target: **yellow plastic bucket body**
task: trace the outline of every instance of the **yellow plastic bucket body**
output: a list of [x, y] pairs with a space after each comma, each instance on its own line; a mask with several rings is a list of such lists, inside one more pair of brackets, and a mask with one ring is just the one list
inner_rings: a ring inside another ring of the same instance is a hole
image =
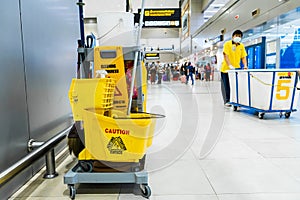
[[94, 156], [93, 158], [93, 155], [85, 148], [79, 153], [78, 158], [78, 160], [96, 160]]
[[79, 121], [83, 119], [83, 110], [87, 108], [99, 108], [104, 110], [109, 109], [113, 107], [113, 102], [115, 86], [115, 80], [111, 78], [97, 78], [93, 79], [73, 79], [70, 87], [69, 94], [68, 94], [73, 114], [74, 121]]
[[83, 117], [84, 121], [85, 139], [85, 146], [87, 150], [95, 159], [100, 160], [110, 161], [117, 162], [136, 162], [143, 157], [149, 145], [149, 139], [153, 140], [152, 139], [154, 131], [156, 120], [155, 118], [150, 118], [148, 114], [138, 114], [140, 113], [131, 114], [129, 118], [117, 118], [107, 117], [100, 114], [93, 110], [85, 110]]

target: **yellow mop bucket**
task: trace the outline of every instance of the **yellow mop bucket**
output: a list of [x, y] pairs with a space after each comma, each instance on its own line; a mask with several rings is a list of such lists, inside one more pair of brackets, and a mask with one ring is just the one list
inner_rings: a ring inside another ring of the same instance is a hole
[[113, 108], [113, 102], [115, 86], [115, 80], [111, 78], [97, 78], [93, 79], [72, 79], [72, 81], [69, 92], [69, 97], [73, 114], [74, 121], [79, 121], [83, 119], [83, 110], [87, 108], [99, 108], [98, 111], [102, 113], [109, 109]]
[[163, 115], [144, 113], [133, 113], [128, 116], [115, 117], [115, 118], [104, 116], [100, 114], [99, 115], [95, 109], [88, 109], [83, 112], [85, 139], [85, 146], [87, 151], [97, 160], [117, 162], [138, 162], [144, 155], [147, 149], [151, 144], [157, 118], [165, 117]]

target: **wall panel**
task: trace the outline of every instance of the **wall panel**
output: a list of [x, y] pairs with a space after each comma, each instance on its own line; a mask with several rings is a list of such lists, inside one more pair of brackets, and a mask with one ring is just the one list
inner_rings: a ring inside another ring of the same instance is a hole
[[76, 50], [77, 48], [77, 41], [79, 33], [77, 7], [75, 0], [69, 1], [54, 1], [32, 0], [26, 0], [21, 5], [24, 43], [25, 61], [27, 84], [28, 103], [30, 128], [30, 137], [39, 140], [46, 140], [53, 136], [52, 129], [64, 121], [71, 112], [67, 94], [71, 80], [75, 75], [77, 56]]
[[27, 146], [26, 142], [28, 141], [29, 133], [28, 134], [26, 99], [25, 91], [24, 68], [22, 52], [21, 29], [19, 9], [19, 0], [11, 0], [9, 1], [5, 1], [1, 3], [0, 12], [0, 24], [1, 28], [0, 35], [0, 108], [0, 125], [1, 129], [0, 134], [0, 172], [7, 168], [14, 163], [27, 154]]
[[[26, 99], [24, 69], [22, 45], [20, 15], [19, 4], [19, 0], [1, 1], [0, 12], [0, 75], [0, 139], [0, 172], [1, 172], [8, 168], [27, 154], [27, 143], [29, 135], [28, 128], [28, 123]], [[31, 170], [24, 170], [19, 176], [0, 188], [0, 199], [5, 199], [28, 179], [31, 174]]]
[[[0, 173], [28, 154], [27, 149], [27, 141], [32, 138], [41, 141], [46, 141], [71, 124], [69, 116], [71, 113], [68, 97], [68, 90], [71, 82], [71, 78], [75, 76], [77, 61], [77, 41], [79, 38], [78, 8], [76, 4], [76, 0], [62, 1], [27, 0], [12, 0], [1, 2], [0, 11], [0, 89], [0, 125], [1, 129], [0, 134]], [[39, 170], [45, 161], [43, 157], [38, 162], [27, 168], [11, 180], [0, 187], [0, 199], [7, 199], [12, 194]], [[56, 153], [67, 144], [63, 143], [56, 148]]]

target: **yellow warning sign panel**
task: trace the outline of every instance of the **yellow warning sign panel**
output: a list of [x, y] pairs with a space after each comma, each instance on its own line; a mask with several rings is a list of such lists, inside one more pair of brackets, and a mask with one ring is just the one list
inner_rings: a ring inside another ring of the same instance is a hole
[[108, 76], [115, 79], [116, 81], [116, 85], [114, 99], [114, 109], [127, 111], [128, 105], [128, 95], [126, 79], [125, 72], [124, 62], [123, 51], [121, 46], [98, 46], [94, 48], [94, 76], [96, 76], [97, 71], [100, 70], [105, 70], [108, 74]]

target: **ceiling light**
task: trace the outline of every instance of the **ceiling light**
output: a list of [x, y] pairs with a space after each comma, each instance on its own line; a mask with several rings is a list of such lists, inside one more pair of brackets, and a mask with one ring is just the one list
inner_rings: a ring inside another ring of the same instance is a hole
[[218, 11], [214, 10], [208, 10], [203, 13], [216, 13]]
[[214, 3], [209, 6], [211, 7], [222, 7], [226, 4], [214, 4]]

